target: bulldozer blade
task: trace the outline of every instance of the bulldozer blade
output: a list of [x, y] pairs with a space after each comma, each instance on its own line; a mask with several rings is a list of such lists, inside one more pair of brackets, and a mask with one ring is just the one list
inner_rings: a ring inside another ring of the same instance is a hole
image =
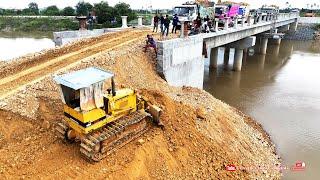
[[154, 122], [159, 126], [164, 126], [160, 119], [161, 114], [162, 110], [157, 106], [153, 105], [149, 105], [149, 113], [151, 114], [153, 121]]

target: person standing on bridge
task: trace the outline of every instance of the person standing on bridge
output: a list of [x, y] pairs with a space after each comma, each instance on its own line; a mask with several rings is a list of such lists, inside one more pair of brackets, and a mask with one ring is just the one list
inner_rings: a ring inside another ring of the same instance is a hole
[[176, 33], [179, 20], [178, 16], [177, 15], [176, 13], [173, 18], [173, 22], [172, 25], [173, 23], [172, 33], [172, 35], [174, 31], [176, 35]]
[[166, 32], [166, 36], [168, 36], [169, 32], [170, 21], [171, 22], [168, 15], [166, 15], [166, 17], [164, 21], [164, 29], [162, 35], [163, 37]]
[[160, 16], [160, 27], [161, 35], [163, 33], [164, 29], [164, 24], [165, 20], [162, 14]]
[[156, 34], [158, 30], [159, 20], [160, 20], [158, 14], [156, 14], [153, 19], [154, 23], [153, 32], [156, 32]]
[[93, 24], [94, 20], [92, 15], [91, 14], [90, 12], [89, 15], [87, 17], [87, 22], [89, 26], [88, 27], [89, 30], [93, 30]]

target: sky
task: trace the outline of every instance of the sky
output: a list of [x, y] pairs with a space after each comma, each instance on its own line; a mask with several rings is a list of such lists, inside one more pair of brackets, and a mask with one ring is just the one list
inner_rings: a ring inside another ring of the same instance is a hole
[[[35, 2], [42, 8], [52, 5], [56, 5], [60, 8], [63, 8], [67, 6], [75, 6], [79, 0], [0, 0], [0, 8], [9, 8], [22, 9], [28, 6], [29, 2]], [[176, 5], [179, 5], [188, 0], [107, 0], [109, 5], [113, 5], [119, 2], [124, 2], [130, 4], [133, 9], [139, 9], [149, 7], [151, 4], [153, 9], [170, 9]], [[285, 3], [288, 2], [293, 6], [291, 7], [305, 8], [307, 4], [311, 4], [316, 3], [320, 5], [320, 0], [232, 0], [238, 2], [248, 2], [252, 8], [257, 8], [264, 4], [275, 4], [281, 7], [285, 7]], [[85, 2], [89, 2], [92, 4], [100, 2], [102, 0], [85, 0]]]

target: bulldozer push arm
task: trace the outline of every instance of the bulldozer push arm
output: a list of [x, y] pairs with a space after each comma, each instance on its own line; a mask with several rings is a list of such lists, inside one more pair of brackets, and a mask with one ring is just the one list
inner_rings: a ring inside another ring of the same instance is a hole
[[160, 119], [160, 117], [162, 113], [162, 109], [159, 107], [153, 104], [145, 97], [138, 95], [137, 96], [138, 101], [137, 104], [138, 109], [145, 109], [146, 112], [149, 113], [154, 123], [159, 126], [164, 126]]

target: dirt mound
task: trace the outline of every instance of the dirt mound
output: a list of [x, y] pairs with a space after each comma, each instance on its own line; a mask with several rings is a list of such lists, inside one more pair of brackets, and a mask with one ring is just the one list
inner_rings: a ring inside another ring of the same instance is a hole
[[[155, 70], [155, 56], [151, 50], [146, 53], [141, 52], [145, 40], [141, 39], [114, 48], [110, 51], [102, 52], [82, 60], [74, 66], [61, 68], [54, 73], [62, 73], [93, 66], [109, 70], [115, 73], [117, 87], [124, 86], [136, 89], [154, 103], [160, 106], [164, 111], [162, 120], [165, 125], [163, 129], [155, 127], [141, 137], [112, 154], [100, 163], [90, 164], [80, 156], [78, 144], [64, 144], [57, 140], [53, 132], [53, 127], [62, 116], [62, 105], [59, 99], [57, 88], [52, 80], [53, 73], [50, 72], [41, 80], [27, 85], [14, 95], [10, 95], [0, 101], [0, 107], [5, 110], [0, 111], [0, 164], [4, 165], [0, 167], [1, 176], [5, 178], [44, 178], [53, 179], [86, 177], [92, 179], [103, 179], [107, 178], [118, 179], [219, 179], [276, 179], [280, 178], [280, 172], [274, 169], [279, 163], [278, 157], [274, 152], [274, 147], [261, 127], [249, 118], [228, 105], [216, 99], [204, 91], [188, 87], [178, 88], [168, 86], [166, 82], [158, 76]], [[233, 164], [244, 169], [231, 172], [225, 170], [225, 165]], [[251, 170], [247, 168], [261, 168], [262, 170]]]

